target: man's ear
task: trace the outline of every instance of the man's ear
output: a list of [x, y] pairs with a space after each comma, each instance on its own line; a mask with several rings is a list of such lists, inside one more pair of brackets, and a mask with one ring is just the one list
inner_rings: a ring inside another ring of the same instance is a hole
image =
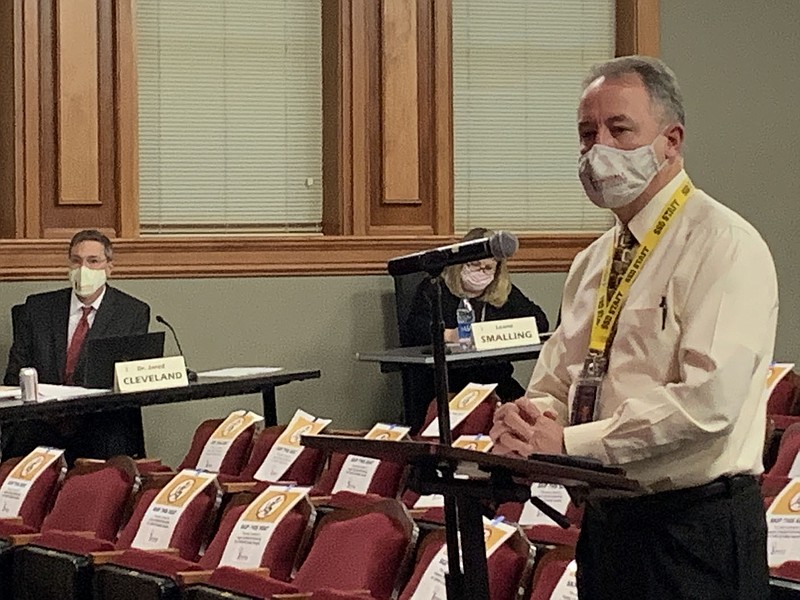
[[664, 131], [664, 135], [666, 139], [665, 152], [665, 157], [669, 160], [681, 155], [685, 132], [684, 125], [675, 122]]
[[105, 269], [106, 271], [107, 277], [110, 277], [111, 274], [113, 269], [113, 262], [109, 260], [106, 265]]

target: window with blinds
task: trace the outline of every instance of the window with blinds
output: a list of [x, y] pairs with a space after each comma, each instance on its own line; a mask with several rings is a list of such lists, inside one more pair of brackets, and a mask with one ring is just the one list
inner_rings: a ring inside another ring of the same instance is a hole
[[474, 227], [507, 228], [517, 232], [565, 232], [606, 230], [613, 220], [608, 212], [596, 208], [585, 198], [577, 174], [578, 143], [576, 113], [583, 79], [592, 64], [615, 56], [615, 0], [454, 0], [453, 5], [453, 68], [455, 216], [456, 230], [462, 232]]
[[321, 230], [322, 197], [321, 0], [138, 0], [136, 17], [138, 50], [139, 112], [140, 217], [142, 233], [305, 232]]

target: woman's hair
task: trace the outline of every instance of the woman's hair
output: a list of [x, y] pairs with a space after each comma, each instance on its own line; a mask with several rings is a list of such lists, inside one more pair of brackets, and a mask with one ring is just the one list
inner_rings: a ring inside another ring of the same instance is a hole
[[[509, 272], [505, 260], [499, 260], [497, 264], [493, 280], [477, 299], [497, 307], [503, 306], [507, 300], [511, 290], [511, 284]], [[462, 285], [461, 276], [463, 265], [457, 264], [445, 268], [443, 274], [445, 284], [454, 295], [460, 298], [468, 297]], [[464, 235], [461, 241], [470, 241], [492, 236], [494, 232], [485, 228], [473, 228]]]

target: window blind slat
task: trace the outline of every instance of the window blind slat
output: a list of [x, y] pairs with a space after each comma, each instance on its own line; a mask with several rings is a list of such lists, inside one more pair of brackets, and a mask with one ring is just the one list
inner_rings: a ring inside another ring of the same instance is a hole
[[608, 212], [593, 207], [585, 197], [577, 177], [578, 142], [575, 119], [582, 81], [590, 65], [614, 56], [615, 30], [615, 0], [458, 0], [453, 3], [453, 73], [455, 224], [460, 232], [477, 226], [511, 229], [518, 232], [595, 231], [606, 229], [612, 221]]
[[197, 232], [235, 227], [239, 228], [319, 231], [322, 211], [321, 166], [321, 15], [320, 0], [141, 0], [137, 2], [139, 105], [140, 220], [145, 234], [197, 226]]

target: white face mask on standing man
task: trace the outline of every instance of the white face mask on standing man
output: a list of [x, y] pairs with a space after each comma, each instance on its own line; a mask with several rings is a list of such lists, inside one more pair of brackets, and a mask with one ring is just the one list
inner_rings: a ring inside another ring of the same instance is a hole
[[579, 177], [588, 198], [598, 207], [610, 209], [621, 208], [631, 203], [642, 194], [667, 161], [659, 161], [655, 148], [655, 140], [649, 144], [630, 150], [623, 150], [600, 144], [596, 144], [579, 158]]

